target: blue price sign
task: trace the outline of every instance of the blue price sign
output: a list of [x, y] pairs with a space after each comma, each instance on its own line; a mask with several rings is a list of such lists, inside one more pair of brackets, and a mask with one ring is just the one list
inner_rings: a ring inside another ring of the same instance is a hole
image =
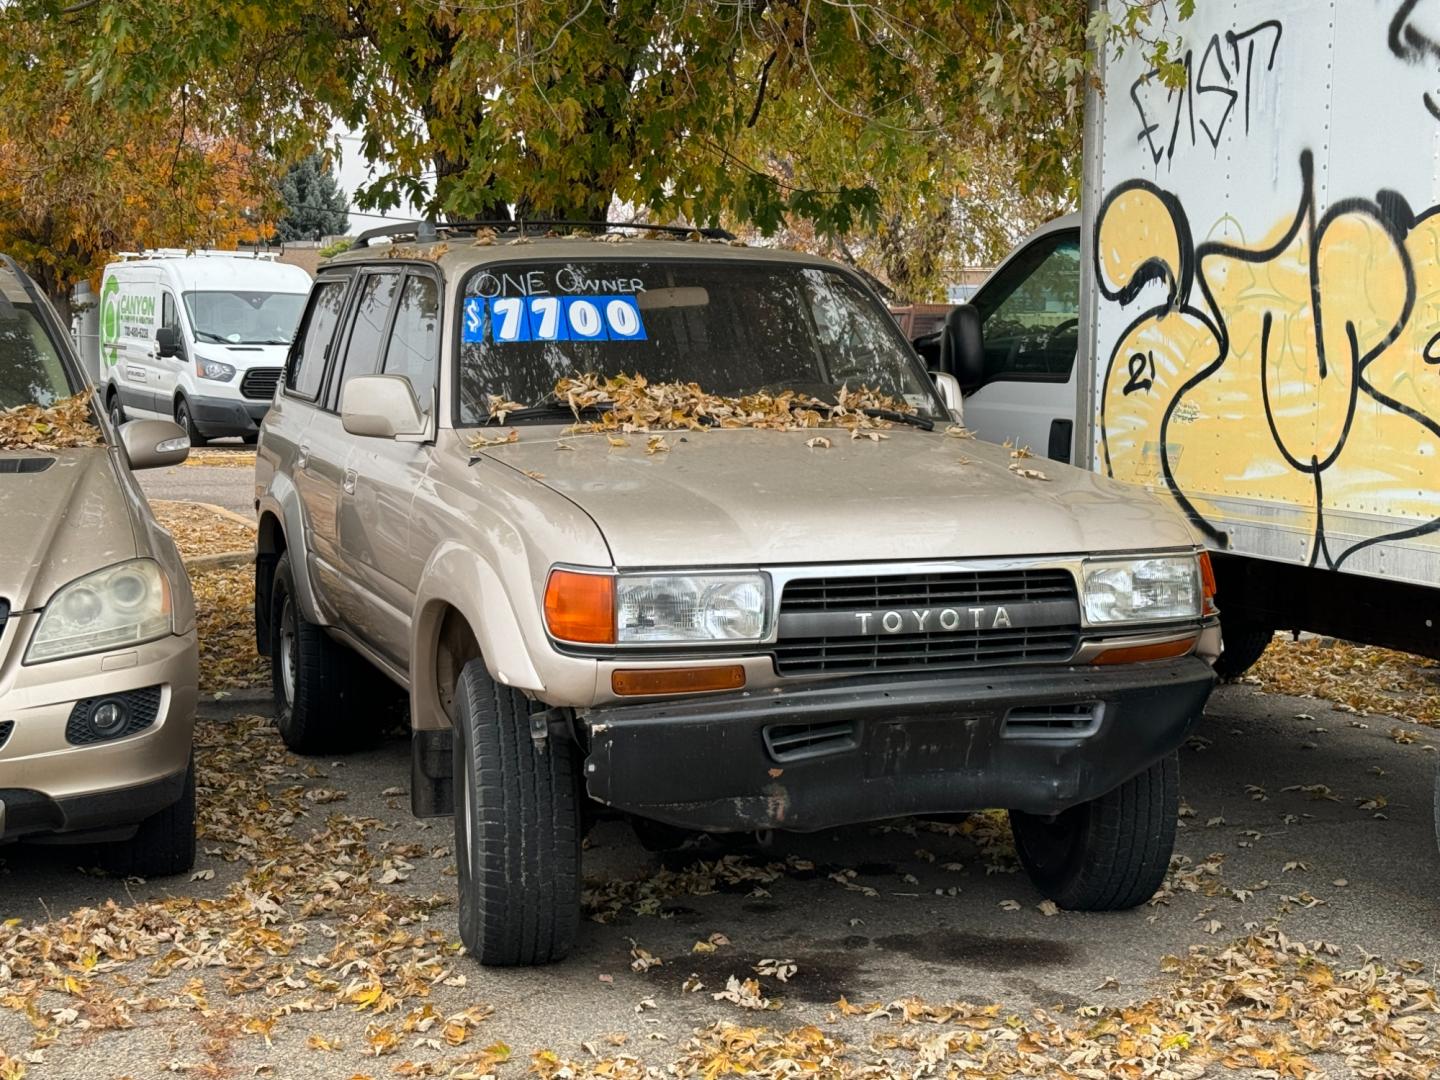
[[536, 341], [629, 341], [648, 340], [636, 297], [628, 295], [604, 296], [540, 296], [472, 298], [465, 300], [462, 339], [467, 342], [485, 341], [485, 320], [488, 313], [490, 339], [497, 345]]
[[632, 296], [598, 296], [595, 302], [600, 306], [611, 340], [647, 340], [646, 332], [636, 298]]
[[482, 342], [484, 338], [484, 326], [485, 302], [483, 298], [472, 297], [465, 299], [463, 309], [462, 342]]
[[557, 296], [546, 295], [528, 297], [526, 302], [529, 334], [531, 340], [542, 341], [567, 340], [569, 336], [563, 314], [563, 300]]

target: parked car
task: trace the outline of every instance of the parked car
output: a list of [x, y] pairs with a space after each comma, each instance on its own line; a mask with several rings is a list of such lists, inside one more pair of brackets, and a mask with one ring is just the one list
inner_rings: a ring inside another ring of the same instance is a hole
[[[156, 523], [130, 470], [183, 462], [189, 448], [184, 432], [170, 421], [133, 421], [117, 431], [99, 409], [78, 410], [80, 439], [66, 449], [55, 435], [0, 442], [0, 515], [5, 536], [0, 548], [0, 843], [22, 839], [98, 844], [98, 861], [115, 873], [149, 875], [183, 873], [194, 860], [195, 784], [192, 735], [197, 693], [197, 646], [193, 600], [183, 563], [171, 538]], [[0, 256], [0, 433], [9, 409], [49, 408], [90, 390], [55, 312], [11, 258]]]
[[123, 257], [105, 268], [101, 292], [98, 370], [104, 385], [104, 404], [117, 425], [136, 417], [173, 419], [186, 430], [193, 446], [203, 446], [210, 439], [237, 435], [252, 443], [277, 385], [282, 364], [312, 280], [303, 268], [275, 262], [275, 255], [249, 252], [164, 250]]
[[[321, 268], [258, 448], [258, 647], [271, 658], [279, 731], [293, 750], [327, 754], [364, 736], [378, 698], [369, 667], [408, 690], [413, 731], [412, 807], [421, 816], [454, 813], [462, 941], [485, 964], [531, 964], [565, 956], [577, 932], [583, 811], [593, 802], [680, 830], [811, 830], [902, 815], [1008, 807], [1022, 862], [1041, 891], [1068, 909], [1125, 909], [1151, 897], [1168, 867], [1178, 808], [1177, 752], [1209, 695], [1218, 634], [1206, 558], [1179, 514], [1136, 489], [1059, 465], [1031, 471], [1015, 450], [962, 437], [953, 379], [932, 381], [875, 294], [850, 270], [822, 258], [718, 242], [561, 236], [508, 244], [415, 225], [413, 238], [382, 229]], [[782, 392], [817, 424], [829, 415], [835, 430], [776, 422]], [[666, 404], [618, 423], [619, 394], [653, 395]], [[862, 385], [892, 404], [837, 411]]]

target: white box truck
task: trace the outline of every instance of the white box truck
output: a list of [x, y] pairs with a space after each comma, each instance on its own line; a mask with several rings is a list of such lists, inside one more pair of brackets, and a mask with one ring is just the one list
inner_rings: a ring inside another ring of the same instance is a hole
[[1333, 0], [1329, 2], [1203, 0], [1190, 20], [1177, 21], [1174, 2], [1156, 7], [1152, 28], [1182, 35], [1183, 86], [1165, 87], [1135, 45], [1104, 57], [1103, 90], [1087, 103], [1082, 213], [1050, 224], [1023, 243], [945, 326], [939, 362], [966, 386], [966, 424], [985, 438], [1015, 441], [1148, 488], [1179, 506], [1209, 540], [1218, 579], [1228, 673], [1248, 667], [1276, 630], [1309, 630], [1440, 657], [1440, 188], [1440, 3], [1399, 0]]
[[202, 446], [211, 438], [238, 436], [252, 443], [276, 390], [288, 348], [312, 281], [305, 269], [276, 262], [274, 254], [224, 251], [159, 250], [137, 255], [125, 254], [105, 268], [99, 302], [98, 379], [107, 409], [118, 424], [129, 418], [172, 418], [187, 430], [193, 445]]

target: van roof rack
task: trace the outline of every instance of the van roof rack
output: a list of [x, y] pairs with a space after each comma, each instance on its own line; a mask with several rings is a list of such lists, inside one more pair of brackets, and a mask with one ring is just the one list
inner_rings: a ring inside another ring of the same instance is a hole
[[532, 231], [544, 233], [559, 229], [588, 230], [601, 233], [621, 229], [654, 232], [680, 236], [698, 235], [710, 240], [734, 240], [734, 235], [723, 228], [656, 225], [640, 222], [592, 221], [560, 219], [494, 219], [437, 222], [429, 220], [399, 222], [370, 229], [359, 234], [352, 243], [350, 250], [364, 249], [374, 239], [410, 237], [419, 243], [434, 242], [444, 235], [464, 230], [492, 229], [499, 233], [515, 233], [522, 238]]
[[155, 259], [172, 259], [194, 257], [218, 257], [249, 260], [275, 261], [280, 253], [274, 251], [244, 250], [237, 250], [170, 248], [157, 248], [138, 251], [122, 251], [114, 254], [115, 261], [124, 262]]

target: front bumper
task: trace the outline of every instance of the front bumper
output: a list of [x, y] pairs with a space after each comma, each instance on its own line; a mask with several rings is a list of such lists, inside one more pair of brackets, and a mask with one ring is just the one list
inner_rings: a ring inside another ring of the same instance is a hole
[[203, 397], [197, 396], [189, 400], [192, 421], [199, 432], [207, 438], [255, 435], [270, 407], [270, 400], [260, 401], [238, 398]]
[[805, 831], [905, 815], [959, 812], [997, 807], [1049, 815], [1105, 794], [1180, 746], [1198, 718], [1216, 680], [1207, 663], [1191, 655], [1177, 660], [1112, 668], [1069, 668], [819, 683], [784, 689], [595, 709], [581, 720], [588, 743], [585, 777], [589, 795], [607, 805], [679, 826], [717, 832], [776, 828]]
[[[196, 634], [168, 637], [129, 649], [27, 666], [12, 661], [0, 682], [0, 724], [11, 723], [9, 736], [0, 747], [0, 802], [5, 803], [0, 841], [34, 833], [123, 828], [139, 822], [179, 797], [190, 758], [198, 690]], [[160, 701], [154, 720], [136, 734], [78, 746], [67, 740], [66, 729], [76, 701], [153, 688], [160, 687]], [[27, 640], [29, 628], [18, 639]]]

